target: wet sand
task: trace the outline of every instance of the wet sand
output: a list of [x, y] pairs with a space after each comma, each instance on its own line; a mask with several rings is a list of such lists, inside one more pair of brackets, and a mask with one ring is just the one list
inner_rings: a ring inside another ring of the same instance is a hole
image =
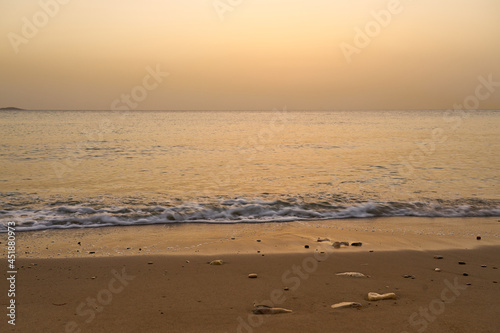
[[[19, 233], [17, 239], [18, 250], [16, 292], [17, 326], [8, 325], [5, 318], [0, 324], [1, 331], [20, 332], [312, 332], [335, 331], [368, 332], [496, 332], [500, 324], [497, 307], [500, 290], [500, 224], [497, 218], [473, 219], [393, 219], [326, 221], [279, 224], [144, 226], [77, 230], [52, 230], [36, 233]], [[272, 315], [256, 315], [252, 313], [254, 303], [290, 309], [292, 313]], [[367, 301], [367, 292], [396, 293], [397, 300]], [[332, 309], [330, 305], [344, 301], [361, 302], [362, 308]], [[331, 241], [363, 242], [363, 246], [334, 248]], [[369, 278], [355, 278], [335, 275], [347, 271], [361, 272]], [[1, 290], [8, 290], [5, 272], [0, 285]], [[214, 259], [223, 259], [224, 265], [208, 265]], [[5, 309], [8, 300], [2, 291], [1, 306]], [[316, 242], [318, 237], [329, 238], [330, 242]], [[254, 280], [247, 277], [251, 272], [259, 275]], [[433, 259], [438, 254], [444, 259]]]

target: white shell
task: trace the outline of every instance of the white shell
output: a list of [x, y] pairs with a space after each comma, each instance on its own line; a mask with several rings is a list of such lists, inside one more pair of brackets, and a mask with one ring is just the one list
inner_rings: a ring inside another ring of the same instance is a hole
[[254, 315], [255, 314], [274, 314], [287, 313], [291, 313], [292, 311], [292, 310], [281, 308], [263, 307], [258, 307], [253, 310]]
[[367, 276], [359, 272], [344, 272], [342, 273], [338, 273], [335, 275], [340, 276], [346, 276], [360, 278], [366, 278]]
[[397, 297], [395, 293], [390, 293], [380, 294], [373, 292], [369, 292], [368, 295], [368, 300], [371, 301], [375, 301], [389, 299], [396, 299]]
[[337, 309], [338, 308], [360, 308], [363, 306], [359, 303], [355, 302], [342, 302], [340, 303], [336, 303], [338, 304], [331, 305], [331, 308]]

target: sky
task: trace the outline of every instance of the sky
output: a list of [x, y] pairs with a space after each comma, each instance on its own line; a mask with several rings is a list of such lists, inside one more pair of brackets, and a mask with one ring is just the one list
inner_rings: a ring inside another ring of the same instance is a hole
[[500, 84], [479, 88], [483, 81], [500, 82], [500, 0], [184, 0], [0, 0], [0, 107], [13, 106], [28, 109], [107, 110], [114, 109], [161, 110], [269, 110], [286, 107], [290, 110], [363, 110], [448, 109], [462, 104], [481, 89], [481, 99], [468, 105], [481, 109], [500, 109]]

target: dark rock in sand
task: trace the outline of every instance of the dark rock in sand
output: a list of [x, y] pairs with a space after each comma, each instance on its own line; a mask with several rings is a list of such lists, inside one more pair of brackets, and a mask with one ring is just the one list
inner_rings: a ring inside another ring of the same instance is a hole
[[464, 271], [463, 276], [469, 276], [469, 274], [465, 272]]
[[355, 242], [351, 243], [351, 246], [362, 246], [362, 243], [360, 242]]
[[303, 246], [307, 249], [309, 248], [309, 245], [307, 245]]
[[467, 264], [463, 261], [459, 261], [458, 264], [461, 265], [465, 265]]

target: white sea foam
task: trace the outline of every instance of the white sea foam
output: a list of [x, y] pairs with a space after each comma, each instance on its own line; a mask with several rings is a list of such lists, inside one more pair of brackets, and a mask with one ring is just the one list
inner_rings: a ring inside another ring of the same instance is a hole
[[55, 207], [36, 209], [16, 209], [0, 211], [0, 232], [6, 232], [7, 221], [15, 221], [18, 231], [76, 228], [91, 228], [109, 226], [120, 226], [173, 223], [248, 223], [271, 222], [284, 222], [306, 220], [316, 220], [405, 216], [430, 217], [475, 217], [500, 216], [500, 207], [496, 201], [486, 204], [479, 205], [463, 204], [440, 204], [433, 202], [413, 202], [409, 203], [393, 202], [368, 202], [350, 205], [329, 204], [324, 202], [318, 203], [298, 203], [293, 198], [287, 201], [277, 200], [272, 201], [239, 199], [223, 200], [217, 203], [186, 203], [173, 207], [151, 206], [141, 206], [97, 208], [80, 205]]

